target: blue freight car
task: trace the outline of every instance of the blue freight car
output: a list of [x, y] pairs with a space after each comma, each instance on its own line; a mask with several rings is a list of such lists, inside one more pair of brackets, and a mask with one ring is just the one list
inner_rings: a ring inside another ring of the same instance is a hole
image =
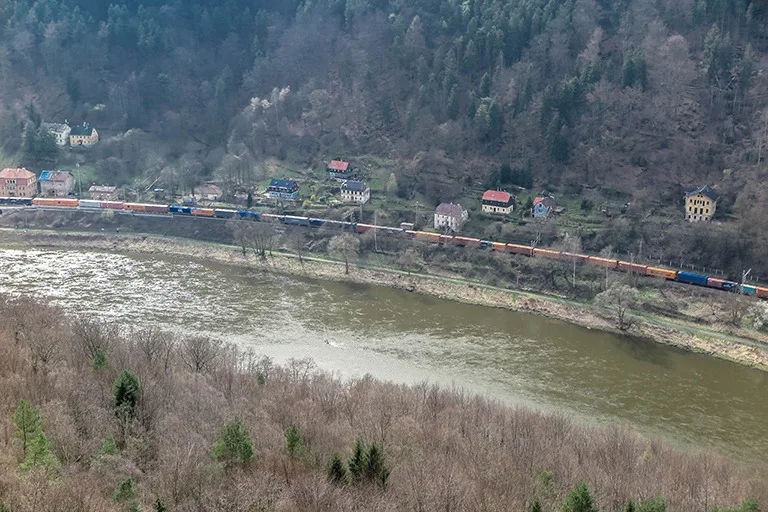
[[680, 282], [688, 284], [692, 284], [702, 286], [707, 286], [707, 282], [708, 276], [700, 274], [689, 272], [679, 271], [676, 280]]
[[324, 219], [314, 218], [309, 218], [309, 225], [312, 227], [319, 227], [323, 226], [326, 222]]
[[485, 240], [481, 240], [480, 243], [480, 248], [485, 249], [492, 247], [493, 243], [490, 241]]
[[237, 214], [240, 218], [248, 220], [252, 220], [259, 221], [261, 216], [261, 213], [257, 211], [251, 211], [241, 210], [237, 212]]
[[175, 205], [171, 205], [170, 207], [169, 205], [169, 212], [174, 214], [191, 215], [192, 211], [191, 207]]

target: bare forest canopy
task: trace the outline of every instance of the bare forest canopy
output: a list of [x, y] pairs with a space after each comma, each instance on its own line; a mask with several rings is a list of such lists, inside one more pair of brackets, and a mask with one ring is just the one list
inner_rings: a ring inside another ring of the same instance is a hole
[[[203, 179], [216, 178], [231, 188], [247, 188], [267, 176], [257, 165], [269, 156], [310, 165], [338, 154], [384, 156], [398, 161], [397, 191], [402, 197], [450, 200], [498, 175], [501, 166], [537, 189], [579, 192], [583, 186], [607, 186], [631, 195], [639, 209], [679, 203], [683, 186], [715, 184], [723, 197], [719, 211], [734, 215], [738, 244], [767, 248], [768, 217], [762, 212], [768, 195], [763, 157], [768, 136], [768, 82], [763, 71], [768, 63], [768, 3], [753, 0], [320, 0], [126, 1], [0, 1], [0, 142], [4, 155], [27, 155], [45, 161], [45, 152], [36, 146], [35, 128], [40, 121], [87, 121], [100, 130], [103, 140], [93, 151], [96, 180], [116, 185], [141, 180], [188, 190]], [[744, 249], [735, 251], [750, 262], [757, 260]], [[702, 263], [724, 267], [726, 257]]]

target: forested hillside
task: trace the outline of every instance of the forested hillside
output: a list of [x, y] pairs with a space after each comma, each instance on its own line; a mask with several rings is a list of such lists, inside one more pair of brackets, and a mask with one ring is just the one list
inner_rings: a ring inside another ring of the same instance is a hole
[[[130, 183], [140, 175], [166, 183], [177, 178], [188, 187], [213, 176], [233, 187], [249, 186], [265, 156], [309, 164], [336, 155], [373, 155], [398, 161], [398, 195], [436, 200], [459, 197], [463, 188], [482, 183], [529, 182], [529, 169], [537, 190], [579, 191], [583, 186], [603, 185], [630, 194], [637, 208], [679, 202], [683, 187], [711, 183], [723, 194], [722, 214], [734, 214], [736, 224], [747, 239], [768, 231], [763, 153], [768, 133], [768, 82], [763, 71], [768, 60], [768, 4], [754, 0], [312, 0], [137, 1], [11, 0], [0, 3], [0, 139], [5, 155], [27, 154], [38, 120], [87, 121], [101, 130], [104, 141], [95, 151], [97, 176], [104, 182]], [[502, 164], [525, 172], [498, 173]]]

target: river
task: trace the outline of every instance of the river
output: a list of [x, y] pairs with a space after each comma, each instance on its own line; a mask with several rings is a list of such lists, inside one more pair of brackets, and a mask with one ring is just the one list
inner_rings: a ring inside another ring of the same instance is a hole
[[287, 278], [235, 267], [201, 263], [169, 257], [160, 258], [84, 251], [0, 249], [0, 293], [25, 293], [48, 299], [70, 311], [114, 320], [130, 326], [154, 324], [185, 333], [210, 333], [285, 363], [289, 358], [312, 357], [319, 367], [348, 378], [368, 373], [383, 379], [408, 383], [424, 381], [456, 386], [511, 404], [568, 412], [587, 422], [622, 422], [648, 435], [662, 437], [682, 447], [710, 447], [744, 460], [768, 459], [768, 374], [714, 358], [648, 342], [595, 331], [542, 317], [456, 303], [388, 288]]

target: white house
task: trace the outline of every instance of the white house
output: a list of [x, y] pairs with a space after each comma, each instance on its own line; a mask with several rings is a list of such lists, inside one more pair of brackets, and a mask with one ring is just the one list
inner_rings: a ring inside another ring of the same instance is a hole
[[461, 204], [445, 203], [441, 203], [436, 209], [434, 216], [434, 225], [435, 229], [440, 229], [447, 228], [453, 231], [459, 231], [461, 227], [468, 219], [468, 214], [467, 210], [462, 208]]
[[71, 128], [67, 124], [55, 123], [42, 123], [42, 126], [48, 130], [54, 137], [57, 145], [60, 146], [65, 146], [69, 143], [70, 137]]
[[345, 181], [341, 186], [341, 193], [342, 201], [355, 203], [364, 204], [370, 200], [370, 189], [364, 182], [358, 181], [353, 181]]

